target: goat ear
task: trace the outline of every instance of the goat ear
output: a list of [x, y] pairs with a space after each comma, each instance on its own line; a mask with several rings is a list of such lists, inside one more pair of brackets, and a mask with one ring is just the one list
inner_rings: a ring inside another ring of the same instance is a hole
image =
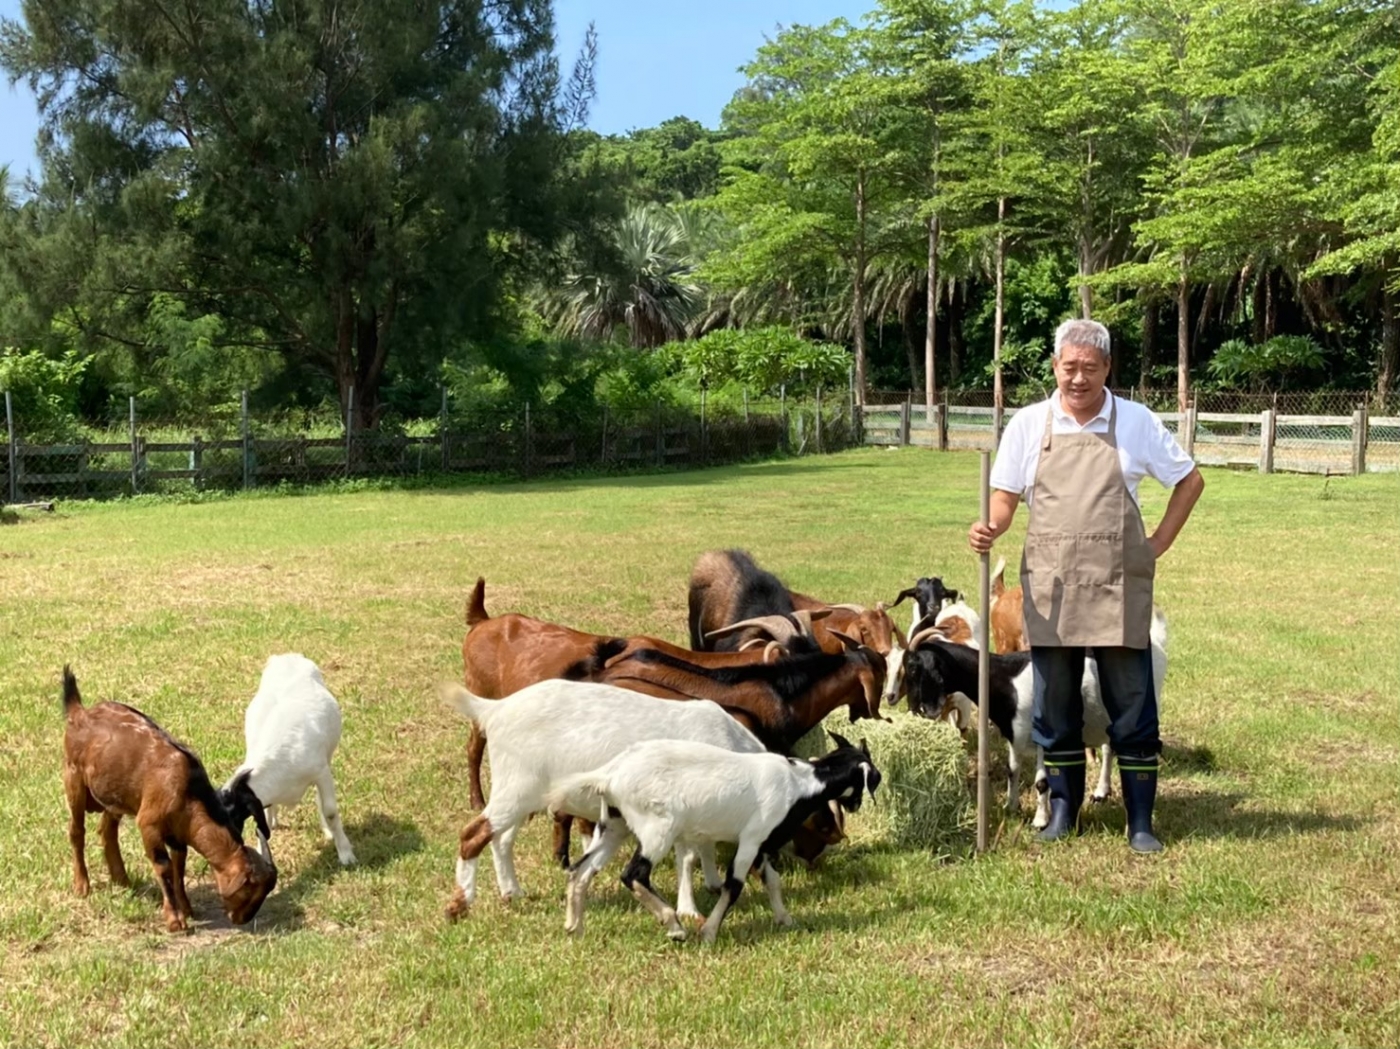
[[861, 646], [861, 642], [845, 633], [831, 628], [828, 632], [833, 636], [839, 639], [848, 650], [858, 650]]
[[851, 744], [848, 739], [833, 731], [828, 733], [839, 748], [850, 748]]
[[867, 741], [863, 736], [859, 743], [859, 748], [867, 757], [871, 756]]
[[907, 598], [917, 598], [916, 588], [909, 588], [901, 591], [889, 607], [893, 607], [899, 605]]
[[263, 804], [251, 787], [249, 781], [251, 770], [246, 770], [237, 776], [231, 785], [231, 793], [234, 798], [239, 811], [251, 815], [258, 831], [265, 839], [270, 839], [270, 829]]

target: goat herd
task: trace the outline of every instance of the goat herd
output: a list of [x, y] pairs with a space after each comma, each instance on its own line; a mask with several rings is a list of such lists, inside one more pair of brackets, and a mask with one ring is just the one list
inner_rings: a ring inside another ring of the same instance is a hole
[[[937, 578], [921, 578], [894, 601], [913, 600], [914, 614], [906, 637], [883, 605], [832, 604], [790, 590], [740, 550], [705, 552], [692, 570], [689, 592], [690, 650], [647, 636], [598, 636], [518, 614], [488, 616], [480, 578], [468, 603], [462, 651], [466, 686], [444, 685], [444, 698], [471, 722], [468, 758], [472, 807], [483, 810], [462, 829], [449, 917], [462, 916], [475, 901], [477, 859], [489, 843], [499, 891], [507, 899], [524, 894], [514, 872], [513, 839], [529, 816], [548, 809], [555, 817], [554, 855], [568, 871], [566, 930], [582, 931], [588, 885], [630, 835], [639, 842], [621, 880], [676, 941], [687, 936], [680, 918], [700, 919], [692, 887], [695, 860], [718, 901], [700, 929], [710, 942], [756, 864], [779, 925], [790, 923], [772, 861], [785, 846], [809, 864], [844, 836], [843, 821], [882, 781], [869, 749], [831, 732], [837, 749], [809, 761], [788, 756], [799, 739], [840, 706], [852, 719], [872, 718], [907, 694], [910, 712], [931, 718], [952, 717], [964, 730], [977, 688], [977, 614]], [[356, 859], [339, 817], [330, 763], [341, 733], [341, 713], [316, 664], [297, 653], [271, 656], [245, 718], [246, 758], [223, 788], [215, 789], [198, 757], [139, 711], [114, 701], [84, 707], [72, 671], [64, 667], [65, 773], [76, 894], [90, 891], [84, 853], [86, 813], [101, 812], [100, 832], [112, 884], [129, 885], [118, 841], [119, 820], [133, 815], [161, 889], [167, 929], [181, 932], [193, 914], [183, 883], [188, 848], [206, 857], [230, 922], [251, 921], [278, 881], [269, 843], [278, 805], [293, 805], [315, 784], [324, 832], [344, 865]], [[1009, 744], [1008, 811], [1019, 808], [1019, 768], [1035, 749], [1030, 739], [1031, 672], [1022, 637], [1020, 588], [1004, 590], [998, 565], [989, 627], [994, 643], [989, 718]], [[1097, 800], [1109, 794], [1106, 719], [1091, 659], [1084, 678], [1086, 744], [1105, 747]], [[650, 885], [651, 867], [674, 847], [679, 872], [677, 905], [673, 908]], [[1157, 610], [1151, 635], [1158, 697], [1165, 671], [1165, 620]], [[571, 821], [592, 837], [582, 858], [569, 865]], [[713, 850], [720, 841], [736, 851], [721, 879]], [[1046, 820], [1043, 768], [1037, 766], [1037, 827]], [[488, 803], [480, 786], [483, 754], [490, 759], [493, 789]], [[242, 844], [247, 818], [254, 819], [258, 848]]]

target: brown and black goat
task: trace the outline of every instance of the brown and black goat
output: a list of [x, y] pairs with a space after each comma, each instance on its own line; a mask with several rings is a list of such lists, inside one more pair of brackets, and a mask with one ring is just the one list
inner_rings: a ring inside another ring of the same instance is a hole
[[[72, 670], [63, 668], [63, 702], [65, 722], [63, 782], [70, 811], [69, 838], [73, 852], [75, 894], [86, 897], [91, 889], [84, 853], [87, 813], [101, 813], [100, 831], [111, 883], [126, 888], [130, 884], [118, 842], [119, 822], [125, 815], [134, 817], [161, 890], [166, 924], [170, 932], [184, 931], [193, 913], [184, 885], [187, 850], [192, 847], [209, 861], [225, 911], [234, 925], [251, 921], [277, 882], [277, 869], [255, 850], [242, 844], [240, 831], [197, 756], [142, 713], [121, 703], [104, 702], [85, 709]], [[229, 793], [250, 807], [255, 818], [266, 832], [262, 806], [247, 785], [247, 773], [230, 785]]]
[[884, 655], [840, 632], [835, 633], [847, 648], [839, 655], [816, 653], [795, 654], [776, 661], [729, 667], [705, 666], [703, 653], [677, 654], [652, 648], [638, 648], [608, 661], [598, 680], [662, 698], [714, 700], [747, 726], [771, 750], [787, 754], [798, 740], [839, 706], [849, 706], [851, 719], [879, 716], [879, 702], [886, 669]]

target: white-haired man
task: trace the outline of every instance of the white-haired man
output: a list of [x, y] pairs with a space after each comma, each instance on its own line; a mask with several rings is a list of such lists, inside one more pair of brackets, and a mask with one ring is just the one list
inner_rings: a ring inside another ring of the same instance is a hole
[[[1189, 456], [1146, 406], [1121, 400], [1106, 389], [1111, 351], [1108, 329], [1093, 320], [1069, 320], [1059, 326], [1054, 341], [1055, 394], [1017, 413], [1005, 429], [991, 477], [992, 493], [989, 523], [973, 523], [968, 538], [973, 551], [984, 554], [1008, 528], [1023, 497], [1031, 514], [1021, 566], [1026, 634], [1034, 668], [1034, 741], [1044, 750], [1052, 817], [1039, 839], [1054, 841], [1075, 831], [1086, 784], [1081, 683], [1086, 649], [1094, 649], [1104, 703], [1110, 717], [1109, 738], [1118, 757], [1131, 848], [1142, 853], [1163, 848], [1151, 829], [1161, 746], [1149, 640], [1156, 560], [1167, 551], [1185, 524], [1204, 487], [1204, 479]], [[1147, 475], [1173, 490], [1158, 527], [1148, 536], [1137, 503], [1138, 484]]]

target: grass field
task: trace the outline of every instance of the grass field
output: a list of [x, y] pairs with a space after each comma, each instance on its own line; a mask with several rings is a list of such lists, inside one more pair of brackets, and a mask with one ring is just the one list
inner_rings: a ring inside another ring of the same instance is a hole
[[[1164, 721], [1167, 749], [1157, 825], [1169, 851], [1152, 859], [1129, 854], [1117, 798], [1088, 811], [1089, 833], [1066, 846], [1039, 847], [1022, 821], [995, 827], [996, 850], [979, 860], [846, 846], [818, 872], [784, 875], [797, 931], [776, 930], [761, 891], [746, 893], [713, 948], [673, 944], [610, 875], [597, 881], [586, 937], [569, 943], [562, 932], [562, 873], [548, 865], [545, 820], [528, 826], [516, 849], [528, 899], [503, 907], [486, 863], [482, 899], [466, 921], [445, 923], [457, 832], [466, 818], [465, 725], [438, 703], [434, 683], [459, 676], [463, 599], [480, 573], [492, 611], [519, 610], [593, 630], [684, 637], [685, 579], [700, 550], [741, 544], [798, 590], [873, 603], [930, 572], [975, 593], [975, 562], [963, 539], [976, 507], [976, 455], [875, 451], [686, 474], [461, 489], [241, 496], [208, 503], [75, 504], [0, 526], [0, 1044], [65, 1046], [716, 1045], [1394, 1045], [1400, 1042], [1400, 589], [1400, 479], [1273, 476], [1213, 471], [1193, 521], [1160, 567], [1158, 595], [1172, 622]], [[140, 843], [127, 820], [122, 842], [137, 890], [110, 890], [90, 820], [91, 898], [73, 898], [60, 774], [59, 668], [71, 661], [88, 701], [114, 697], [138, 706], [196, 748], [218, 781], [242, 758], [242, 717], [267, 654], [297, 648], [320, 662], [345, 711], [345, 733], [334, 765], [342, 810], [361, 865], [342, 873], [307, 801], [274, 837], [283, 880], [248, 932], [225, 926], [205, 863], [191, 855], [191, 895], [199, 922], [191, 936], [167, 936]], [[1155, 521], [1165, 496], [1149, 485], [1144, 508]], [[1023, 519], [1002, 550], [1015, 563]]]

